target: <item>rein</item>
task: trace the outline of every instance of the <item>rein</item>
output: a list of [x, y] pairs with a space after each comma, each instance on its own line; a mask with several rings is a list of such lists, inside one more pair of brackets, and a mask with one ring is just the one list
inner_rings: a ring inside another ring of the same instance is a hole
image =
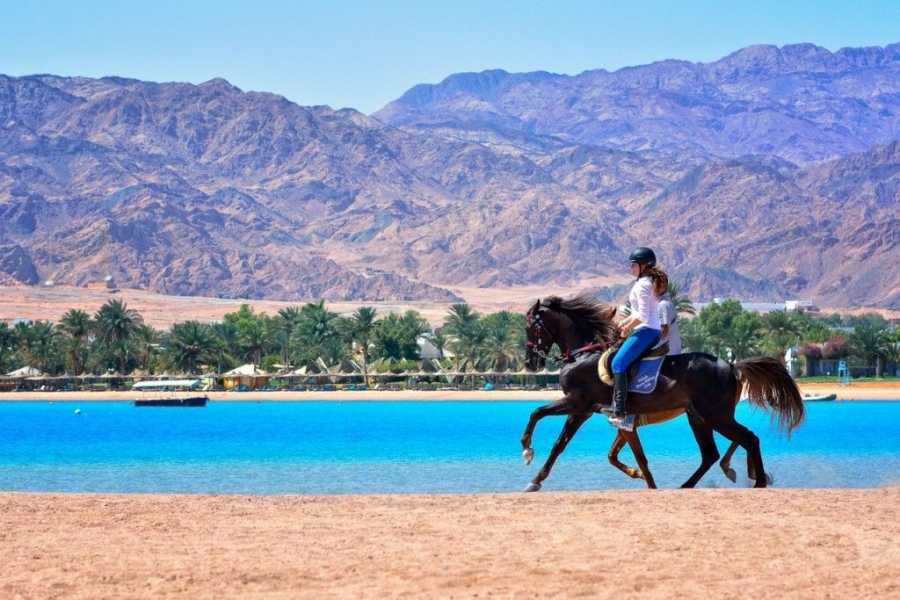
[[609, 346], [604, 343], [593, 343], [581, 347], [574, 350], [565, 352], [562, 356], [563, 361], [567, 363], [575, 362], [577, 357], [582, 354], [600, 350], [606, 350]]

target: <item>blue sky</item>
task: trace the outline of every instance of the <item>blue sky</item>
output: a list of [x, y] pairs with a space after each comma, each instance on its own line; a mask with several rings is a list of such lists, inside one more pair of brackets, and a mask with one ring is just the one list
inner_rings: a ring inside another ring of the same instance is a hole
[[900, 41], [900, 2], [796, 1], [699, 2], [579, 1], [539, 2], [513, 1], [329, 2], [163, 0], [126, 2], [21, 0], [4, 4], [0, 21], [0, 73], [19, 75], [38, 73], [93, 76], [118, 75], [150, 80], [199, 82], [222, 76], [243, 89], [277, 92], [300, 104], [328, 104], [336, 108], [349, 106], [371, 113], [416, 83], [436, 82], [455, 72], [501, 68], [511, 71], [545, 70], [571, 74], [594, 68], [614, 69], [669, 58], [708, 62], [749, 44], [812, 42], [833, 50], [846, 46], [884, 45]]

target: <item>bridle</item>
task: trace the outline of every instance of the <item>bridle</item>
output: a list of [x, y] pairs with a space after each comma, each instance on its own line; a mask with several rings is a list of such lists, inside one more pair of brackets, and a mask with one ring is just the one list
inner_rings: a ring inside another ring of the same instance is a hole
[[544, 323], [539, 312], [540, 308], [532, 314], [528, 314], [526, 318], [527, 324], [529, 328], [534, 328], [536, 339], [535, 343], [526, 339], [526, 347], [532, 352], [546, 361], [550, 358], [548, 352], [543, 349], [543, 335], [546, 335], [550, 341], [547, 347], [548, 351], [554, 342], [554, 337]]
[[[548, 351], [556, 340], [543, 321], [539, 312], [540, 306], [533, 314], [529, 313], [526, 317], [526, 321], [529, 328], [533, 328], [537, 337], [535, 342], [526, 339], [526, 347], [530, 349], [533, 353], [547, 361], [550, 357], [548, 352], [542, 349], [543, 343], [543, 339], [542, 335], [546, 334], [550, 341], [547, 347]], [[600, 350], [606, 350], [610, 344], [600, 342], [600, 343], [595, 342], [580, 347], [573, 350], [568, 350], [563, 353], [561, 357], [563, 362], [568, 363], [575, 362], [580, 355]]]

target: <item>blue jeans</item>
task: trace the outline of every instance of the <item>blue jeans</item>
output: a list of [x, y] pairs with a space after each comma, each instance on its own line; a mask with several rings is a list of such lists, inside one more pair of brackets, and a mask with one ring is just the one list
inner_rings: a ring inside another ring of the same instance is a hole
[[660, 331], [645, 327], [633, 331], [626, 339], [619, 350], [613, 358], [611, 365], [614, 374], [620, 374], [626, 372], [629, 366], [646, 350], [650, 348], [660, 339], [661, 333]]

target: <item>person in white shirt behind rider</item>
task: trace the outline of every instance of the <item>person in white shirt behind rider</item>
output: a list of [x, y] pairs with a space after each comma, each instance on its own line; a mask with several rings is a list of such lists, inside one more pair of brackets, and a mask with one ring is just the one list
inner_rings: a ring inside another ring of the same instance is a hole
[[674, 355], [681, 354], [682, 350], [682, 345], [677, 320], [677, 311], [672, 301], [670, 293], [668, 291], [661, 296], [658, 304], [660, 325], [661, 325], [661, 341], [668, 341], [669, 347], [668, 355]]

